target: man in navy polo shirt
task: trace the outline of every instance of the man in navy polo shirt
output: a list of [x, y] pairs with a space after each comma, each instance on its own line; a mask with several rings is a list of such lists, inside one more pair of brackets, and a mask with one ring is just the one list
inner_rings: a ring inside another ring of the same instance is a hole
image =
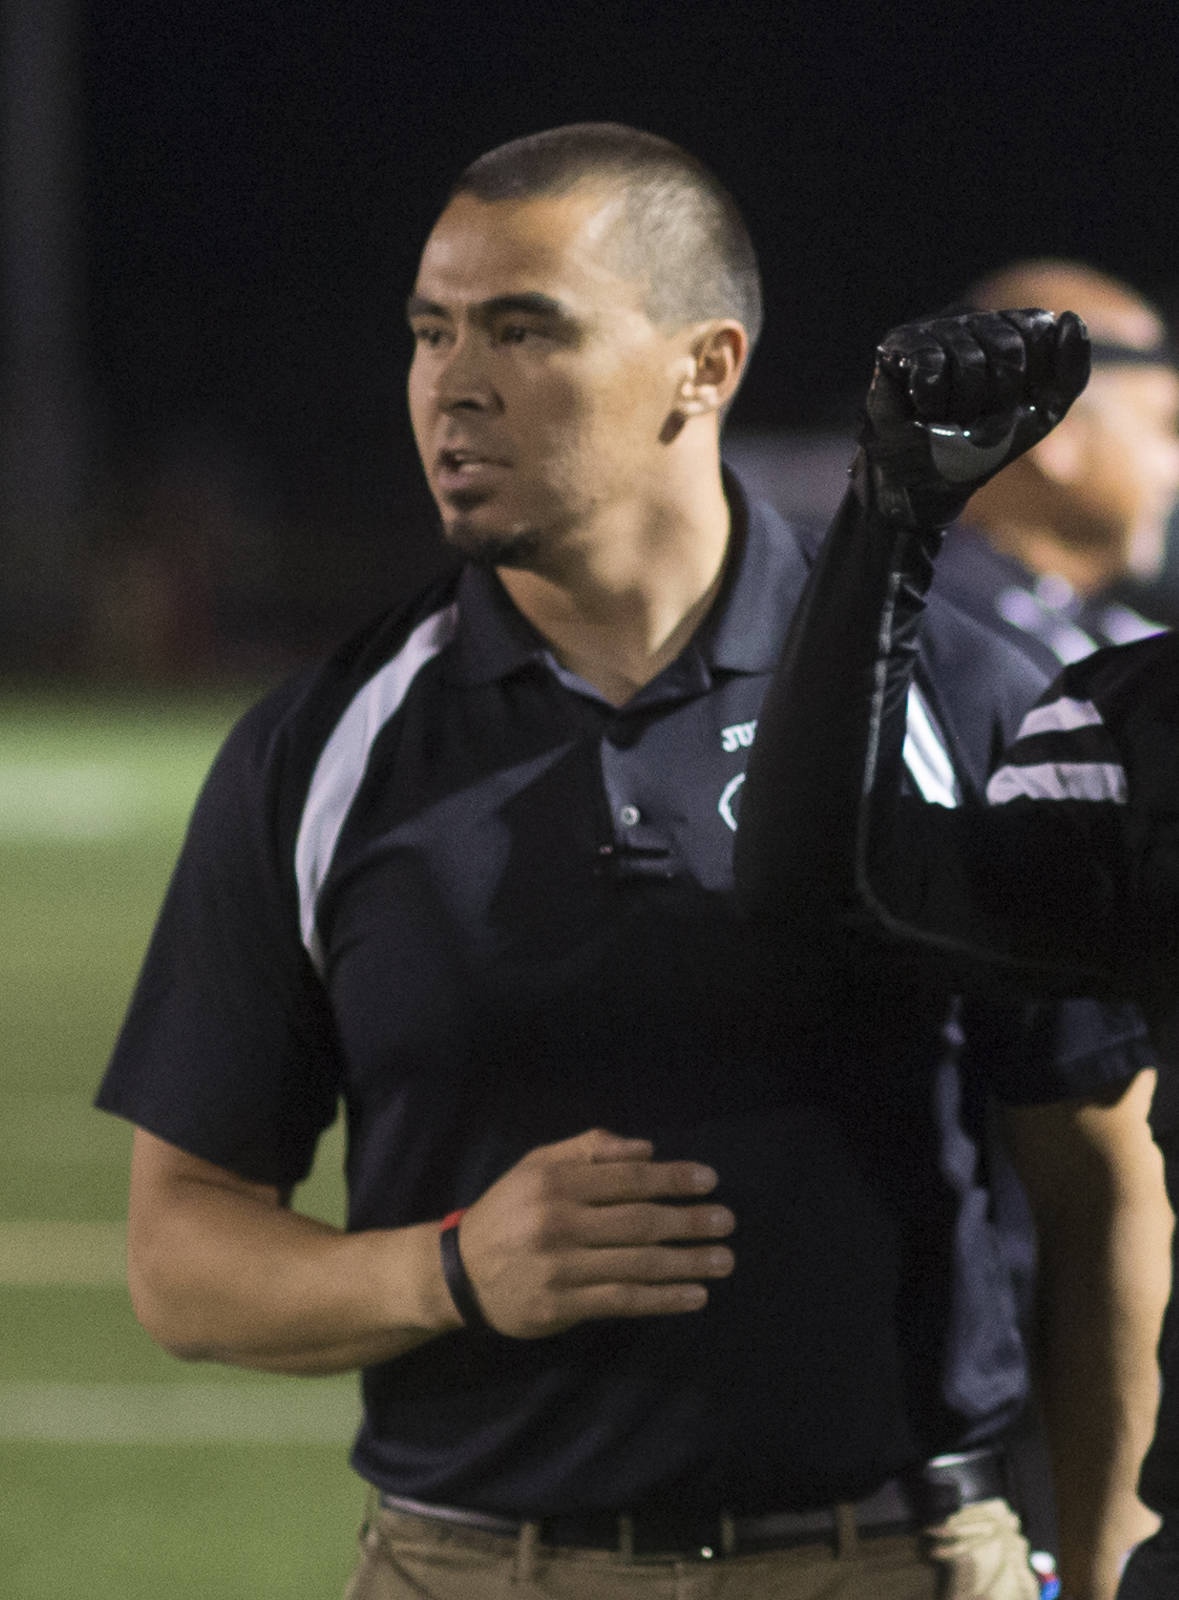
[[[1033, 1596], [1037, 1589], [1004, 1489], [1001, 1437], [1026, 1400], [1027, 1370], [1010, 1279], [989, 1213], [984, 1130], [990, 1098], [1006, 1099], [1017, 1152], [1044, 1177], [1083, 1160], [1109, 1177], [1120, 1219], [1151, 1201], [1135, 1181], [1143, 1039], [1135, 1017], [1089, 1004], [1033, 1006], [947, 992], [881, 951], [798, 924], [788, 945], [753, 934], [733, 905], [731, 859], [746, 754], [808, 558], [797, 537], [721, 472], [718, 435], [761, 319], [754, 253], [732, 201], [698, 163], [661, 139], [608, 125], [584, 125], [513, 142], [468, 168], [429, 237], [410, 301], [412, 423], [446, 538], [470, 560], [252, 711], [229, 738], [202, 795], [99, 1104], [136, 1122], [128, 1266], [138, 1317], [177, 1354], [296, 1374], [363, 1368], [365, 1413], [353, 1460], [379, 1496], [351, 1597], [482, 1596], [509, 1582], [523, 1595]], [[908, 760], [921, 793], [949, 805], [981, 788], [987, 763], [1042, 680], [986, 633], [935, 605], [927, 659], [934, 670], [976, 647], [969, 684], [926, 674], [910, 702]], [[1151, 1318], [1131, 1267], [1121, 1264], [1092, 1306], [1052, 1321], [1065, 1373], [1084, 1375], [1076, 1406], [1119, 1402], [1107, 1333]], [[347, 1232], [305, 1219], [287, 1203], [341, 1097], [349, 1131]], [[1091, 1195], [1070, 1186], [1046, 1212], [1046, 1244], [1062, 1267], [1093, 1254]], [[1122, 1479], [1096, 1474], [1094, 1543], [1121, 1512]]]

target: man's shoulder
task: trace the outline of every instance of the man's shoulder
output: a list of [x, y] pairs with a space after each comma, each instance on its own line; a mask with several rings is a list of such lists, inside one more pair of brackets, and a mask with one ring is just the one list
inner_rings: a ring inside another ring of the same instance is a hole
[[1029, 574], [1016, 560], [997, 551], [980, 529], [969, 524], [955, 523], [947, 531], [942, 553], [939, 557], [936, 584], [947, 592], [968, 600], [977, 597], [989, 598], [1008, 584], [1026, 583]]
[[[1060, 666], [1057, 662], [1051, 668], [1043, 650], [1022, 640], [983, 604], [964, 604], [957, 585], [940, 586], [935, 578], [922, 627], [916, 677], [951, 745], [956, 764], [977, 784], [981, 784], [1017, 728], [1024, 712], [1038, 699]], [[778, 536], [800, 551], [807, 568], [813, 563], [827, 530], [815, 522], [783, 524]]]
[[1087, 655], [1098, 643], [1080, 625], [1044, 603], [1035, 592], [1033, 575], [1016, 559], [995, 549], [980, 529], [958, 523], [948, 530], [933, 581], [932, 591], [1015, 647], [1051, 678], [1063, 663]]
[[929, 598], [917, 666], [916, 679], [933, 702], [941, 721], [976, 783], [982, 783], [1014, 735], [1025, 712], [1040, 697], [1052, 677], [1047, 668], [985, 617], [970, 614], [947, 595], [934, 592]]
[[[992, 689], [1000, 689], [1002, 699], [1012, 696], [1026, 709], [1061, 667], [1039, 643], [1006, 624], [992, 606], [986, 584], [974, 587], [971, 580], [993, 554], [988, 546], [977, 570], [971, 554], [951, 554], [960, 532], [964, 543], [983, 545], [969, 530], [955, 530], [939, 560], [928, 598], [922, 632], [921, 654], [929, 667], [932, 663], [955, 695], [971, 686], [984, 696]], [[779, 518], [779, 537], [800, 551], [808, 568], [814, 562], [827, 530], [811, 520], [787, 524]], [[991, 679], [990, 683], [973, 681], [984, 675]]]
[[374, 683], [387, 699], [403, 698], [419, 671], [446, 647], [453, 635], [458, 574], [451, 572], [432, 581], [403, 603], [385, 609], [345, 638], [329, 655], [294, 672], [249, 709], [232, 731], [222, 751], [222, 763], [249, 770], [257, 779], [276, 774], [299, 785], [309, 776], [329, 740], [355, 702]]
[[1025, 709], [1052, 679], [1053, 672], [1035, 651], [1030, 651], [989, 618], [964, 608], [955, 597], [934, 590], [929, 596], [923, 634], [922, 655], [929, 669], [935, 668], [956, 693], [970, 691], [983, 697], [996, 692], [1003, 703], [1010, 698]]
[[824, 538], [826, 525], [809, 518], [798, 518], [784, 514], [775, 504], [761, 496], [750, 496], [739, 476], [726, 467], [725, 486], [730, 503], [744, 520], [747, 534], [743, 563], [759, 559], [763, 569], [758, 576], [795, 597], [800, 592]]

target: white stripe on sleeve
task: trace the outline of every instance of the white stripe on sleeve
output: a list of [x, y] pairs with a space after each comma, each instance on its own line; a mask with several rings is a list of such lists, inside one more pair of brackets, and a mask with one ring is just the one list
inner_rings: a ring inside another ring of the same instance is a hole
[[458, 607], [454, 604], [428, 616], [409, 636], [401, 650], [357, 692], [324, 747], [312, 778], [296, 842], [295, 865], [303, 942], [318, 970], [322, 970], [323, 953], [316, 927], [318, 898], [332, 861], [339, 835], [365, 771], [371, 749], [381, 730], [402, 704], [418, 672], [449, 643], [457, 627]]
[[1018, 739], [1046, 733], [1065, 732], [1082, 727], [1102, 725], [1102, 717], [1097, 707], [1090, 701], [1082, 701], [1067, 697], [1062, 697], [1050, 703], [1034, 707], [1024, 718], [1017, 735]]
[[950, 808], [958, 807], [961, 800], [959, 785], [945, 744], [935, 725], [932, 715], [916, 684], [910, 687], [906, 709], [906, 733], [903, 749], [903, 760], [921, 795], [928, 802]]
[[1127, 787], [1125, 770], [1120, 764], [1112, 762], [1057, 762], [1025, 766], [1006, 765], [998, 769], [988, 784], [985, 796], [990, 804], [997, 805], [1022, 797], [1040, 800], [1075, 800], [1112, 803], [1122, 805], [1127, 804]]

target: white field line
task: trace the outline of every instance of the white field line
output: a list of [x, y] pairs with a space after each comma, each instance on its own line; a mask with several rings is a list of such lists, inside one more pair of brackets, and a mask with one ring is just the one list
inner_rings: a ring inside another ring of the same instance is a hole
[[275, 1379], [170, 1383], [82, 1384], [0, 1380], [0, 1442], [72, 1444], [196, 1445], [210, 1443], [276, 1444], [336, 1444], [344, 1448], [354, 1433], [359, 1413], [358, 1387], [353, 1379], [307, 1380]]
[[0, 1286], [106, 1285], [125, 1281], [125, 1226], [123, 1222], [0, 1221]]
[[27, 840], [97, 841], [140, 831], [153, 812], [152, 797], [146, 793], [142, 776], [126, 765], [108, 762], [60, 762], [48, 760], [8, 760], [0, 762], [0, 841]]

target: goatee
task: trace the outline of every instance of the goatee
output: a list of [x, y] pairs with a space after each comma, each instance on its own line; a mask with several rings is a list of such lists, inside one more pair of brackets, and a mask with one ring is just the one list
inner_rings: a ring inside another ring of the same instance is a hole
[[443, 535], [446, 542], [474, 563], [490, 568], [501, 566], [529, 569], [534, 566], [539, 552], [539, 538], [533, 529], [500, 531], [478, 528], [467, 518], [461, 516], [443, 525]]

